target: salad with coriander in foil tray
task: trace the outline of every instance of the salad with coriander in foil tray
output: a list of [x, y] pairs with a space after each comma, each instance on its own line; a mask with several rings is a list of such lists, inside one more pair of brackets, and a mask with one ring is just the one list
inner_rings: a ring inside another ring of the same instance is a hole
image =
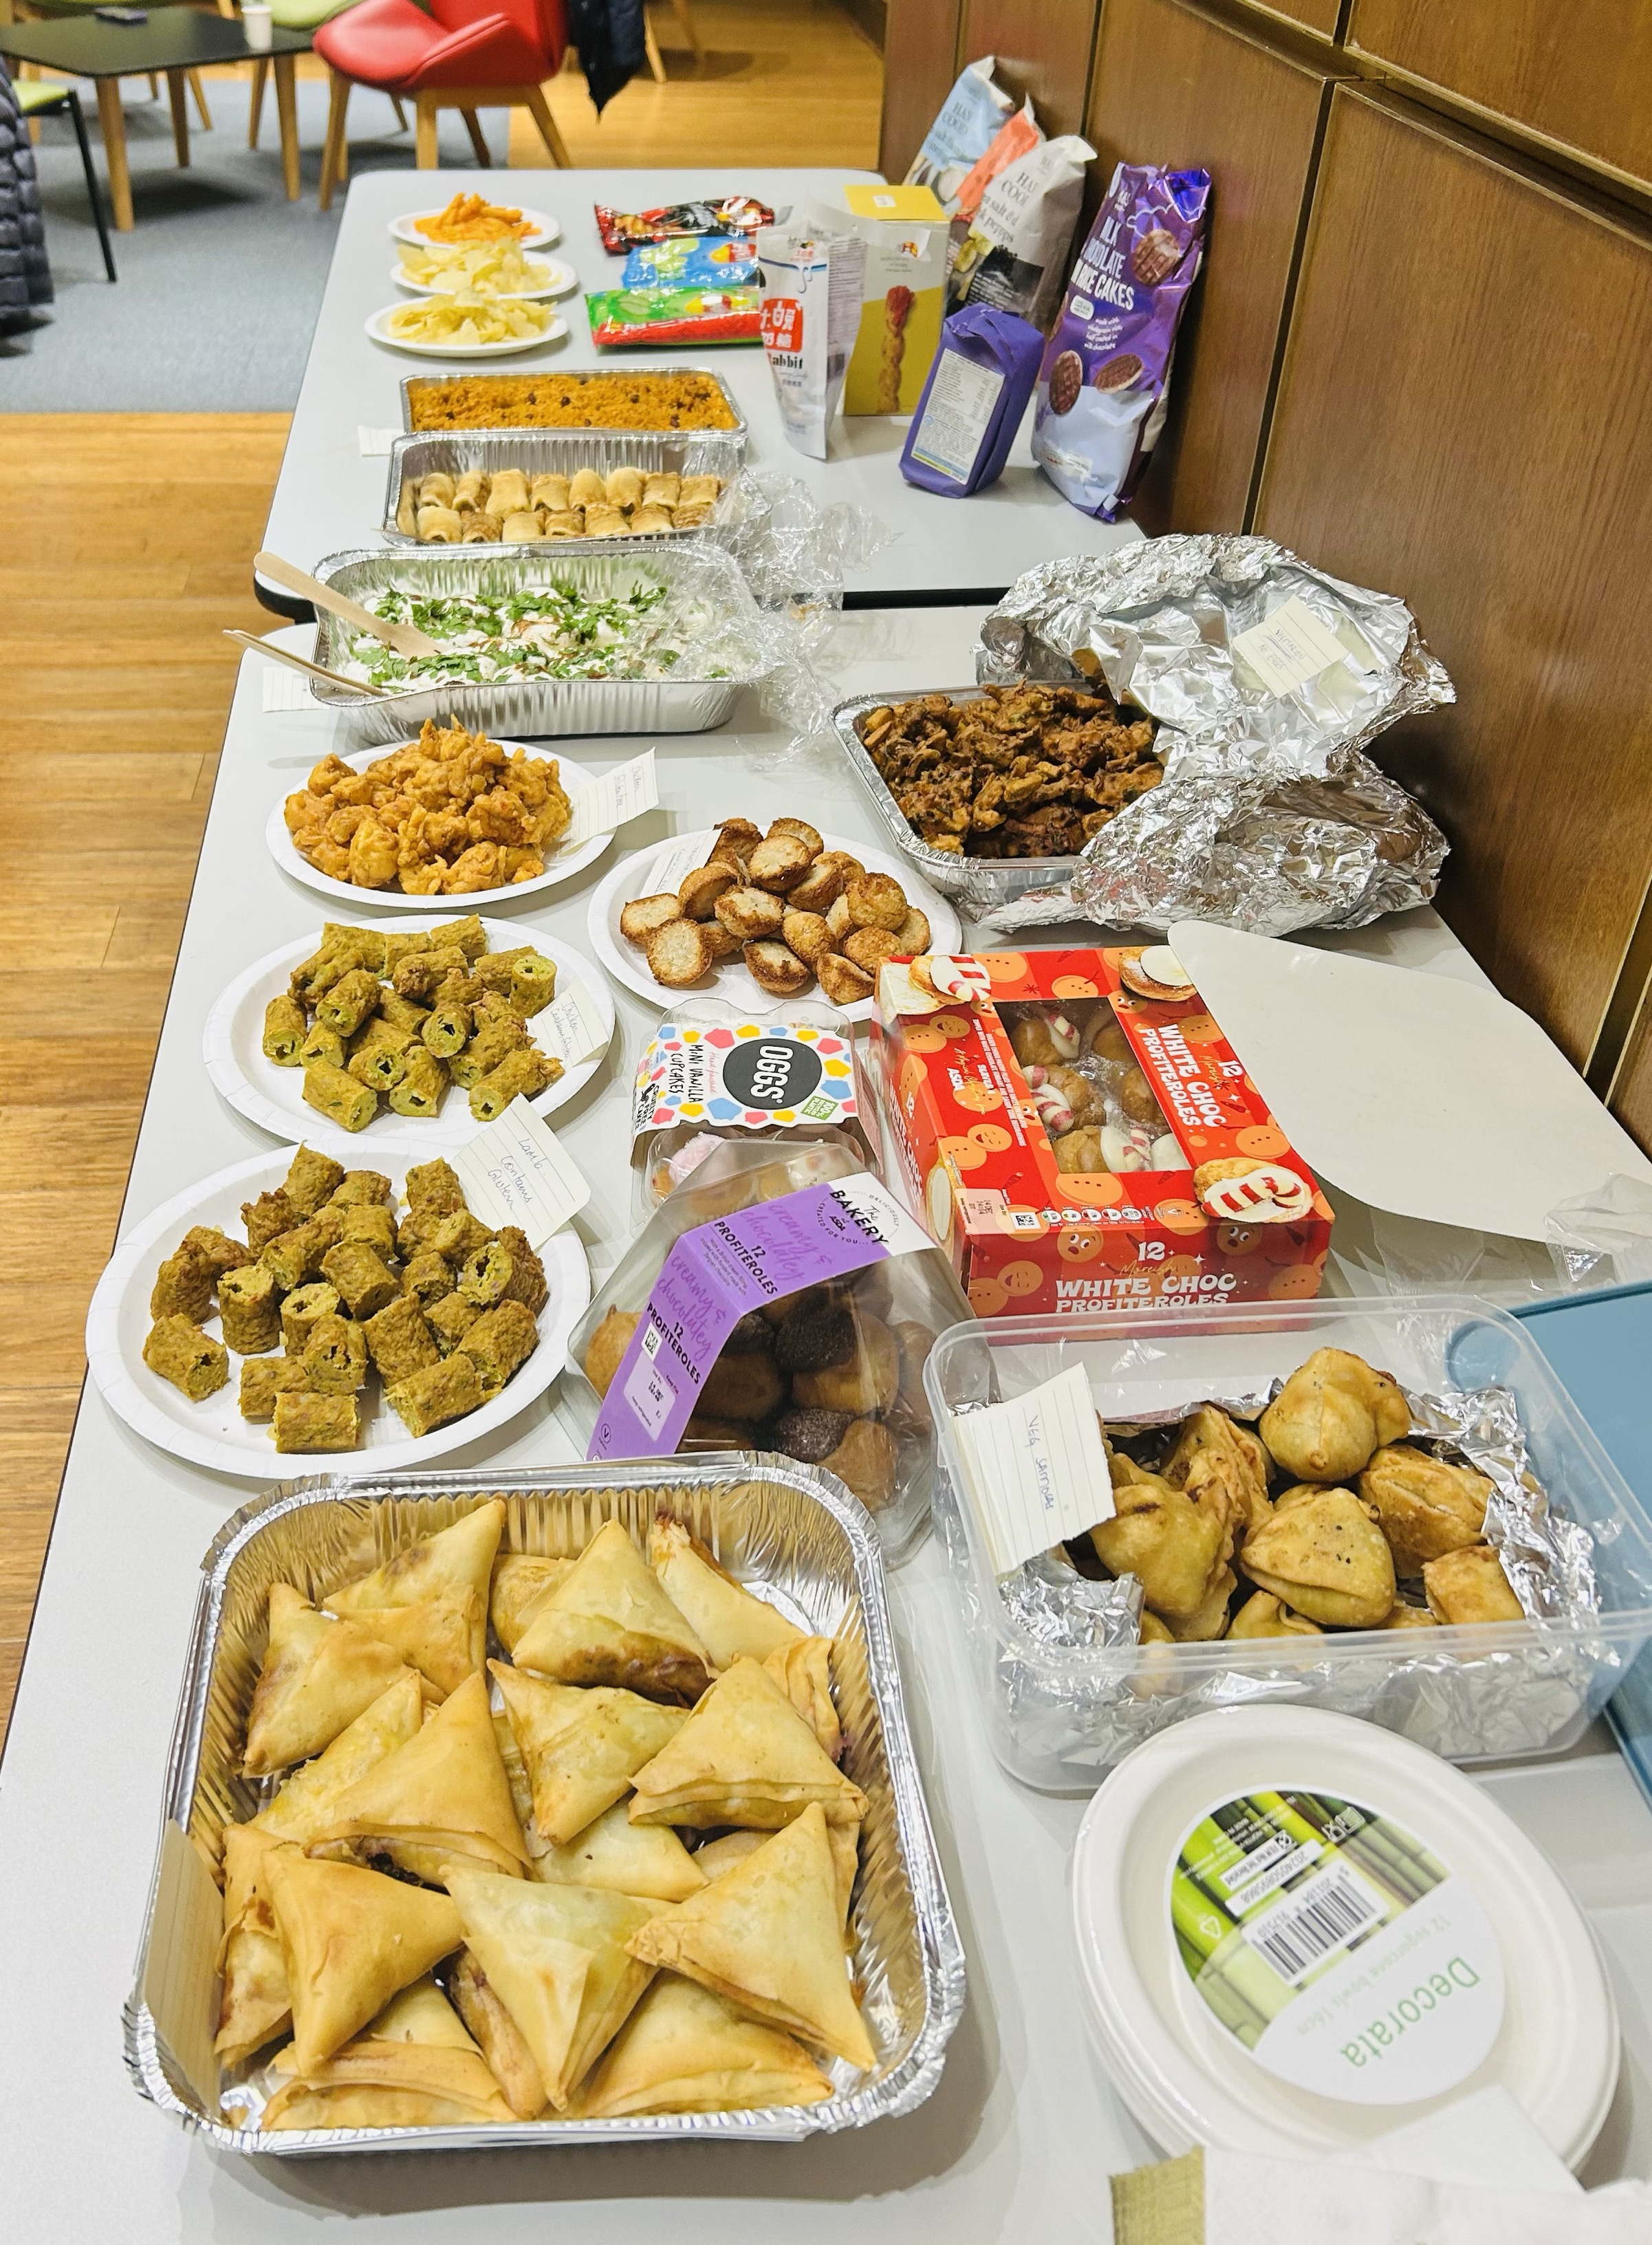
[[[362, 604], [389, 621], [411, 623], [438, 644], [436, 655], [407, 657], [364, 633], [349, 638], [341, 675], [392, 688], [401, 684], [484, 683], [512, 679], [655, 679], [672, 675], [690, 643], [719, 621], [707, 601], [671, 598], [668, 587], [640, 580], [623, 592], [595, 596], [568, 582], [520, 588], [495, 598], [476, 594], [424, 595], [389, 587], [363, 595]], [[729, 675], [727, 663], [705, 667], [707, 678]]]

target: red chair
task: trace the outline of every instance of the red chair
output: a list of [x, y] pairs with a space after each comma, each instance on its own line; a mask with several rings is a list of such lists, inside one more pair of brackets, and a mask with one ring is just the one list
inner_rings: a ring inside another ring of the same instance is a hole
[[319, 26], [313, 48], [328, 64], [331, 81], [329, 118], [320, 189], [320, 207], [328, 208], [335, 185], [348, 176], [346, 117], [351, 85], [361, 84], [416, 102], [416, 159], [419, 168], [437, 167], [437, 115], [443, 107], [462, 111], [478, 162], [487, 167], [491, 159], [476, 114], [478, 108], [525, 106], [531, 115], [553, 165], [571, 169], [571, 160], [544, 97], [542, 83], [558, 73], [567, 41], [563, 0], [429, 0], [430, 14], [409, 0], [359, 0], [359, 3]]

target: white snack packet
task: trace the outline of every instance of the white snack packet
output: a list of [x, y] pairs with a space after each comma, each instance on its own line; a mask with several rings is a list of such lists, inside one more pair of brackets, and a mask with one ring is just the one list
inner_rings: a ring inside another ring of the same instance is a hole
[[1035, 146], [991, 181], [955, 252], [947, 285], [947, 311], [968, 302], [988, 304], [1046, 329], [1060, 302], [1087, 166], [1096, 152], [1078, 135], [1063, 135]]
[[809, 233], [777, 226], [760, 230], [756, 237], [763, 340], [785, 436], [793, 447], [814, 458], [827, 458], [829, 425], [836, 409], [859, 325], [865, 245], [848, 234]]
[[958, 187], [991, 145], [1005, 117], [1014, 110], [1012, 97], [994, 84], [995, 58], [987, 56], [970, 63], [958, 78], [906, 174], [906, 184], [930, 186], [949, 214], [955, 207]]

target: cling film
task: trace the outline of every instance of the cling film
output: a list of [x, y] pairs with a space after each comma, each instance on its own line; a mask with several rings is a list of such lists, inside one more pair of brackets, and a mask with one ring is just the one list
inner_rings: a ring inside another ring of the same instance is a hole
[[1224, 1798], [1186, 1833], [1168, 1879], [1167, 1903], [1175, 1943], [1188, 1983], [1203, 2011], [1257, 2064], [1299, 2086], [1354, 2103], [1399, 2104], [1437, 2094], [1459, 2083], [1482, 2062], [1502, 2022], [1504, 1988], [1501, 1953], [1472, 1889], [1395, 1817], [1327, 1793], [1283, 1788]]

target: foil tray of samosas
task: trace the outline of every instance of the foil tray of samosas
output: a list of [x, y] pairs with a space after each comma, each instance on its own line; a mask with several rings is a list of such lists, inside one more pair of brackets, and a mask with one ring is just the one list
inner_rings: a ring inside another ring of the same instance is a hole
[[875, 1536], [832, 1477], [786, 1460], [712, 1459], [478, 1476], [326, 1477], [290, 1484], [238, 1512], [208, 1550], [168, 1777], [162, 1841], [125, 2032], [126, 2064], [139, 2092], [229, 2150], [287, 2155], [389, 2148], [484, 2148], [677, 2137], [789, 2141], [910, 2112], [933, 2092], [965, 1998], [965, 1967], [909, 1738]]

